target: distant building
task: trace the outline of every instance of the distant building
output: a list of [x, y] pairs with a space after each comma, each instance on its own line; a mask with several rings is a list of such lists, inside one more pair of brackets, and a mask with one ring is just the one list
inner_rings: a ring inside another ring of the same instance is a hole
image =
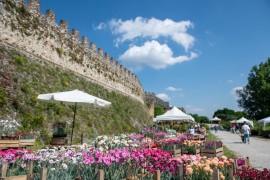
[[156, 107], [160, 107], [165, 109], [163, 110], [167, 111], [169, 108], [170, 110], [169, 102], [166, 102], [162, 100], [155, 95], [155, 93], [149, 92], [145, 92], [145, 94], [146, 104], [148, 105], [150, 114], [153, 118], [154, 116], [154, 108]]

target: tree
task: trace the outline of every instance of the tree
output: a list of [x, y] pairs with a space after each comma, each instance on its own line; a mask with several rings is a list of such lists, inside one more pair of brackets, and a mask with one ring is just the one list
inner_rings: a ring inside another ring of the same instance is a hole
[[222, 109], [218, 109], [216, 112], [215, 110], [213, 117], [215, 117], [215, 116], [225, 121], [231, 121], [229, 120], [239, 119], [244, 116], [244, 117], [248, 118], [243, 112], [237, 111], [236, 111], [226, 108]]
[[165, 113], [165, 112], [164, 108], [160, 107], [155, 107], [154, 110], [154, 117], [158, 116], [156, 115], [161, 115]]
[[239, 106], [243, 108], [245, 113], [251, 116], [252, 118], [259, 119], [266, 117], [270, 115], [270, 58], [268, 58], [268, 59], [265, 63], [261, 63], [257, 66], [252, 67], [251, 71], [248, 78], [248, 84], [240, 90], [237, 90], [237, 94], [239, 98], [237, 102]]
[[209, 123], [209, 121], [208, 117], [204, 116], [201, 116], [197, 114], [190, 114], [195, 120], [195, 122], [200, 123]]

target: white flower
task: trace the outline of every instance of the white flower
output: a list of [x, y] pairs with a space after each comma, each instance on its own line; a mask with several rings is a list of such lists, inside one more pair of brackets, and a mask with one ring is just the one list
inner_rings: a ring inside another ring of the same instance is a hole
[[77, 163], [77, 159], [74, 157], [72, 157], [72, 163], [75, 164]]
[[55, 168], [51, 168], [51, 171], [55, 171]]
[[53, 160], [49, 160], [49, 163], [52, 164], [55, 162]]
[[68, 168], [67, 164], [63, 163], [61, 164], [63, 165], [61, 165], [63, 169], [67, 169]]

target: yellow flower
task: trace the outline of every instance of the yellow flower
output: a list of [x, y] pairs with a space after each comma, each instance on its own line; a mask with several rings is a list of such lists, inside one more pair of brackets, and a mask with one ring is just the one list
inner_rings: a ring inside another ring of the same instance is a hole
[[210, 165], [211, 163], [211, 162], [208, 158], [205, 163], [206, 165]]
[[219, 163], [218, 161], [218, 165], [221, 169], [222, 168], [224, 167], [224, 162], [220, 161]]
[[213, 159], [212, 162], [213, 165], [217, 167], [218, 165], [218, 161], [215, 159]]
[[227, 160], [227, 157], [226, 156], [222, 156], [221, 159], [223, 160]]
[[187, 168], [186, 169], [186, 173], [187, 175], [191, 175], [193, 173], [193, 169], [189, 167]]
[[222, 172], [219, 172], [219, 175], [220, 179], [225, 179], [225, 177]]
[[210, 172], [210, 168], [211, 169], [209, 166], [205, 166], [207, 167], [203, 167], [205, 168], [203, 169], [206, 173]]

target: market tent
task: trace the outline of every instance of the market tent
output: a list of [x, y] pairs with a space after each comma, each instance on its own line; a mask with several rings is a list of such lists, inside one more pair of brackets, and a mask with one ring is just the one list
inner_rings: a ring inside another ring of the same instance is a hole
[[71, 141], [71, 145], [72, 143], [73, 135], [73, 131], [74, 127], [77, 105], [87, 106], [91, 106], [92, 105], [96, 107], [106, 107], [112, 105], [110, 104], [112, 103], [107, 101], [91, 95], [79, 90], [74, 90], [72, 91], [58, 92], [46, 94], [42, 94], [38, 95], [37, 99], [42, 100], [50, 101], [55, 102], [59, 102], [70, 105], [74, 105], [74, 111], [72, 128]]
[[263, 123], [264, 129], [266, 125], [266, 124], [270, 123], [270, 116], [265, 118], [264, 118], [258, 121], [258, 125], [259, 124]]
[[156, 116], [157, 117], [152, 120], [155, 122], [194, 122], [194, 118], [190, 115], [188, 115], [183, 112], [176, 107], [173, 107], [173, 108], [162, 115]]
[[211, 122], [216, 121], [216, 122], [220, 122], [222, 120], [217, 117], [212, 118], [214, 119], [210, 119]]
[[253, 122], [254, 121], [251, 121], [243, 117], [241, 118], [240, 119], [236, 121], [236, 123], [241, 124], [245, 122], [252, 127], [254, 127]]
[[237, 120], [233, 120], [229, 122], [232, 124], [235, 124]]

